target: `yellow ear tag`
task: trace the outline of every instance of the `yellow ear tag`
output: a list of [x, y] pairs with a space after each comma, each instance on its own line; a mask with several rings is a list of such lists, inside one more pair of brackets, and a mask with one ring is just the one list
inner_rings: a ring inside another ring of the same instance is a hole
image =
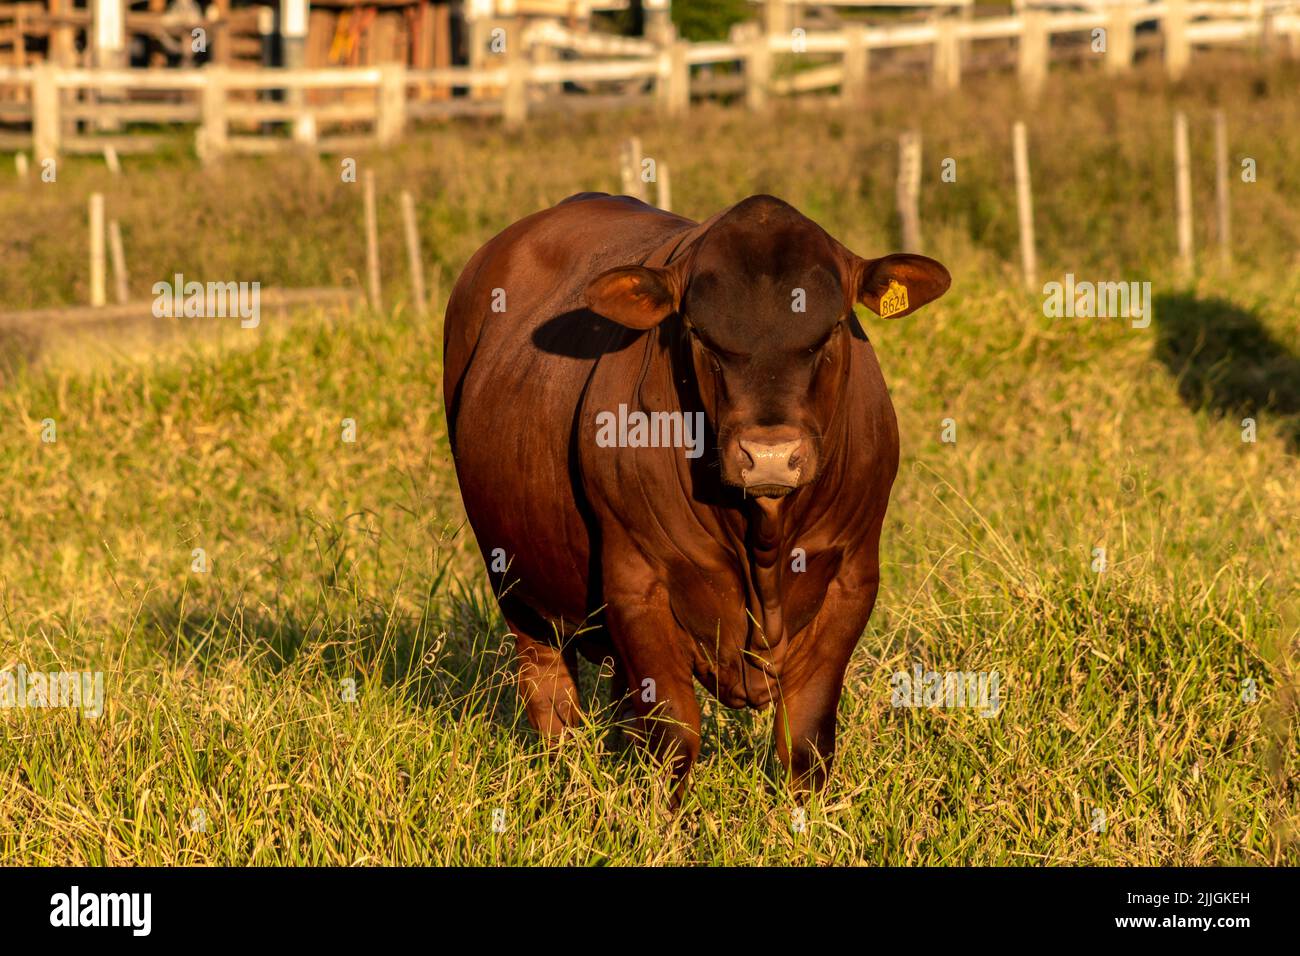
[[879, 299], [879, 315], [884, 318], [903, 312], [908, 309], [908, 296], [906, 288], [896, 280], [891, 279], [887, 291]]

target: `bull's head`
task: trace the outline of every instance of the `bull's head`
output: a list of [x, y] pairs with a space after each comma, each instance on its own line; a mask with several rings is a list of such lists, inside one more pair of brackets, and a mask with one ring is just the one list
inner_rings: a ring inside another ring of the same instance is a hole
[[722, 480], [755, 497], [779, 498], [816, 479], [825, 434], [838, 403], [849, 357], [853, 305], [858, 302], [887, 319], [906, 315], [946, 292], [951, 277], [942, 264], [920, 255], [900, 254], [869, 260], [854, 255], [788, 204], [769, 196], [756, 196], [736, 205], [719, 218], [685, 254], [666, 267], [627, 266], [606, 271], [588, 285], [587, 298], [592, 311], [634, 329], [650, 329], [675, 314], [681, 317], [704, 406], [718, 440]]

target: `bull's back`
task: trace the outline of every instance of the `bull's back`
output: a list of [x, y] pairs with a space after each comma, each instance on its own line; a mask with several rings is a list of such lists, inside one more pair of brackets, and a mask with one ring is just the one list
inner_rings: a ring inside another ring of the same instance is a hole
[[693, 223], [626, 199], [595, 197], [570, 201], [521, 220], [491, 240], [471, 258], [449, 299], [444, 331], [444, 394], [455, 465], [466, 510], [489, 569], [497, 556], [510, 564], [506, 576], [493, 575], [494, 587], [509, 583], [511, 598], [548, 618], [581, 622], [590, 607], [588, 572], [591, 547], [576, 478], [575, 417], [593, 366], [607, 350], [625, 347], [638, 335], [594, 315], [585, 307], [584, 290], [592, 278], [608, 268], [643, 261], [651, 251]]

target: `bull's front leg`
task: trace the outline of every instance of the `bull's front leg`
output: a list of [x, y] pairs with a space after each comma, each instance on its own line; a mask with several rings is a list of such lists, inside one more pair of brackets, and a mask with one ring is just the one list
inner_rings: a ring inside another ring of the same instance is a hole
[[618, 651], [639, 726], [634, 738], [672, 768], [672, 806], [679, 805], [690, 769], [699, 754], [701, 738], [701, 720], [689, 655], [689, 641], [678, 625], [670, 609], [667, 590], [648, 567], [634, 560], [608, 563], [605, 569], [606, 620], [612, 642]]
[[775, 711], [774, 735], [777, 754], [788, 773], [792, 789], [799, 794], [822, 789], [828, 779], [835, 752], [838, 708], [847, 666], [856, 645], [866, 627], [878, 591], [878, 577], [861, 586], [845, 587], [838, 581], [832, 584], [818, 616], [799, 640], [799, 652], [792, 655], [781, 677]]

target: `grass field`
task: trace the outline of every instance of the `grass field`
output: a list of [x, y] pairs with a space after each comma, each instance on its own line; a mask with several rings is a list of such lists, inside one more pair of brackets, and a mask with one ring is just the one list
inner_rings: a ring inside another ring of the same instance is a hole
[[[1297, 715], [1300, 387], [1300, 102], [1296, 68], [1222, 65], [1170, 90], [1154, 71], [1113, 83], [1058, 75], [1037, 108], [1019, 104], [1008, 80], [987, 80], [950, 99], [892, 86], [864, 113], [699, 111], [675, 125], [640, 116], [554, 121], [511, 137], [489, 126], [437, 130], [373, 161], [382, 187], [387, 311], [265, 317], [256, 331], [222, 319], [79, 332], [5, 332], [0, 441], [0, 669], [104, 671], [105, 714], [0, 709], [0, 863], [69, 864], [824, 864], [1300, 864], [1300, 726]], [[798, 817], [774, 767], [768, 715], [705, 706], [705, 747], [680, 814], [666, 813], [658, 769], [608, 735], [610, 716], [594, 698], [591, 724], [556, 753], [544, 753], [516, 703], [511, 652], [460, 508], [441, 409], [440, 320], [418, 321], [406, 305], [397, 188], [415, 192], [430, 257], [442, 268], [441, 305], [457, 269], [481, 242], [516, 218], [581, 189], [615, 189], [617, 141], [632, 131], [671, 169], [677, 209], [701, 217], [756, 191], [785, 197], [863, 256], [893, 249], [894, 138], [910, 123], [925, 131], [925, 249], [951, 267], [954, 289], [938, 303], [898, 323], [866, 320], [899, 414], [904, 457], [884, 535], [882, 597], [849, 671], [833, 785]], [[361, 266], [358, 187], [339, 183], [336, 160], [264, 159], [204, 171], [180, 155], [133, 161], [117, 183], [92, 162], [67, 162], [51, 186], [0, 180], [0, 309], [84, 301], [84, 198], [99, 187], [123, 225], [137, 296], [172, 275], [295, 286], [355, 281]], [[1145, 330], [1118, 319], [1050, 319], [1017, 279], [1009, 126], [1016, 115], [1030, 123], [1043, 279], [1151, 280], [1156, 313]], [[999, 671], [1003, 706], [991, 720], [964, 709], [894, 709], [890, 676], [917, 663], [928, 670]], [[1202, 273], [1186, 284], [1173, 278], [1172, 111], [1190, 114]], [[1233, 182], [1235, 266], [1214, 264], [1211, 106], [1228, 110], [1234, 157], [1257, 160], [1258, 182]], [[939, 181], [940, 158], [957, 159], [957, 183]], [[1245, 416], [1258, 420], [1257, 441], [1241, 440]], [[957, 442], [941, 441], [944, 418], [956, 422]], [[356, 442], [342, 441], [342, 420], [356, 421]]]

